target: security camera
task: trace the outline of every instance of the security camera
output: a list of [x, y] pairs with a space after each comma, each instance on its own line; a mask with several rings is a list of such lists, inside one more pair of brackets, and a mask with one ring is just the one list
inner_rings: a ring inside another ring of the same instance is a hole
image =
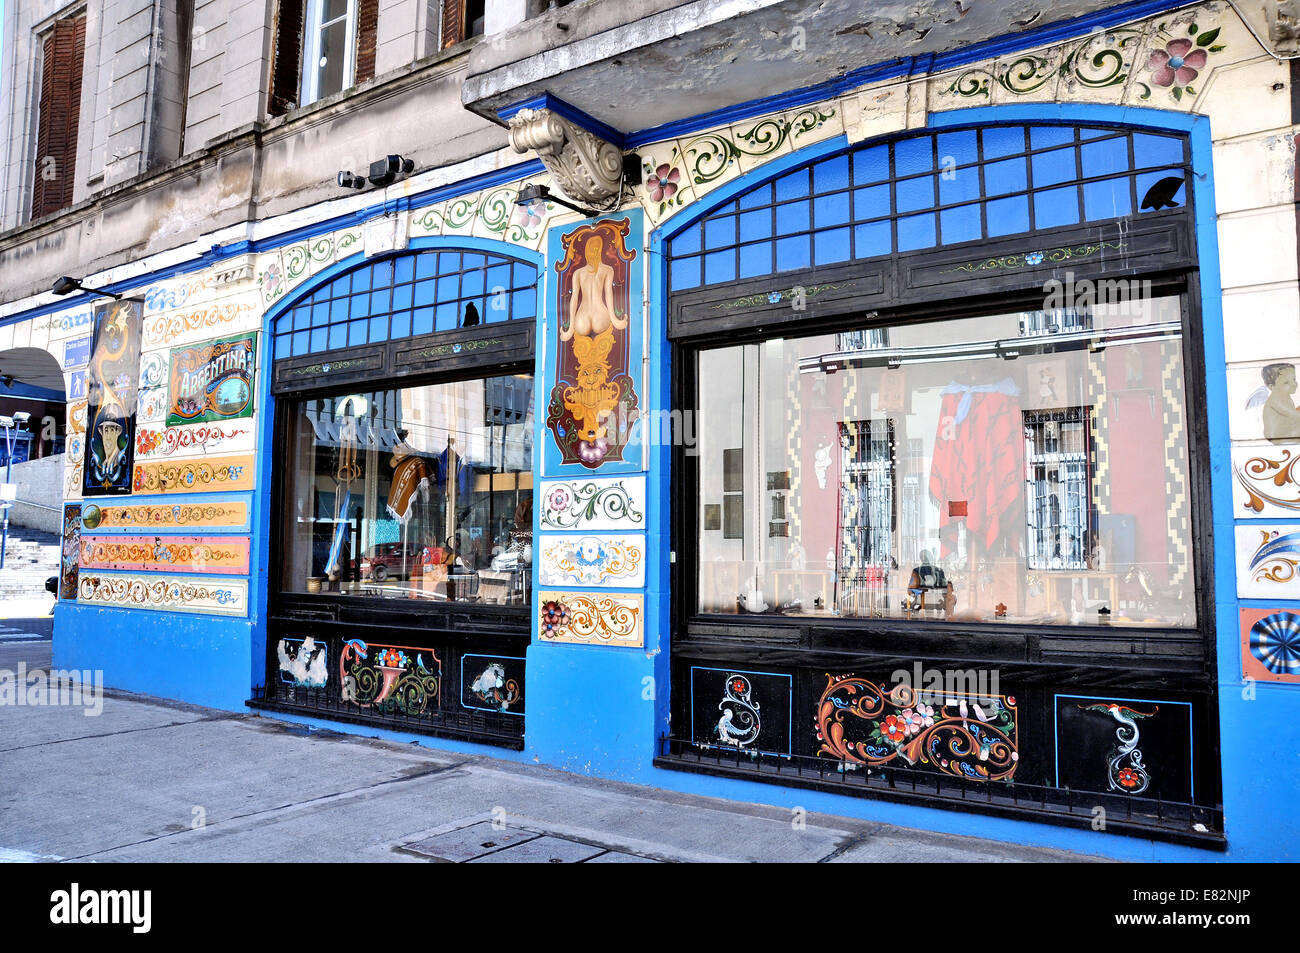
[[337, 184], [342, 188], [361, 189], [365, 187], [366, 181], [365, 177], [357, 175], [350, 171], [340, 171], [337, 175]]
[[408, 174], [414, 170], [414, 161], [397, 155], [389, 155], [371, 163], [369, 173], [369, 181], [376, 186], [385, 185], [393, 181], [398, 174]]

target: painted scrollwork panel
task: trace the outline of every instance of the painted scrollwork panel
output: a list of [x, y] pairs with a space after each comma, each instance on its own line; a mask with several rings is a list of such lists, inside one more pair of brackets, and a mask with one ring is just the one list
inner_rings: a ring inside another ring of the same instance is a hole
[[78, 601], [84, 604], [140, 609], [148, 609], [239, 616], [247, 614], [248, 583], [242, 580], [213, 582], [199, 577], [145, 576], [81, 571]]
[[817, 755], [837, 759], [845, 770], [884, 766], [918, 769], [974, 780], [1011, 780], [1019, 762], [1018, 715], [1014, 696], [973, 697], [926, 693], [904, 682], [888, 687], [882, 682], [850, 674], [829, 676], [816, 710]]
[[641, 647], [644, 643], [644, 599], [640, 594], [539, 591], [537, 598], [539, 605], [539, 639], [544, 642]]
[[542, 530], [578, 530], [582, 531], [644, 529], [646, 500], [645, 477], [621, 477], [617, 478], [593, 478], [542, 481], [540, 485], [540, 526]]
[[540, 541], [539, 582], [545, 586], [561, 586], [572, 585], [635, 588], [644, 585], [646, 545], [644, 536], [545, 534]]

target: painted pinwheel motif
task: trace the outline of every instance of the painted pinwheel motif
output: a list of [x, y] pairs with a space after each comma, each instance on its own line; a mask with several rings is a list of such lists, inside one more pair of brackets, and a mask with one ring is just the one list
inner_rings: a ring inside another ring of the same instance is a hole
[[1220, 33], [1220, 29], [1216, 28], [1201, 32], [1197, 24], [1193, 23], [1187, 27], [1187, 36], [1171, 38], [1152, 50], [1146, 66], [1151, 72], [1150, 82], [1155, 86], [1168, 89], [1176, 101], [1181, 101], [1184, 94], [1196, 95], [1196, 89], [1191, 85], [1208, 65], [1209, 54], [1221, 51], [1225, 47], [1214, 44]]

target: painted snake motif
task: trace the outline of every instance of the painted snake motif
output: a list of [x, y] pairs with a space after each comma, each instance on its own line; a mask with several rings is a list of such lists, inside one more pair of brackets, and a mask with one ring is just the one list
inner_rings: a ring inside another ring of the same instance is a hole
[[1119, 725], [1116, 731], [1117, 745], [1112, 748], [1107, 758], [1109, 789], [1131, 794], [1140, 794], [1146, 790], [1151, 780], [1142, 760], [1142, 754], [1138, 747], [1139, 741], [1139, 729], [1136, 720], [1150, 717], [1158, 711], [1158, 707], [1150, 713], [1144, 713], [1115, 703], [1078, 706], [1083, 710], [1109, 713]]

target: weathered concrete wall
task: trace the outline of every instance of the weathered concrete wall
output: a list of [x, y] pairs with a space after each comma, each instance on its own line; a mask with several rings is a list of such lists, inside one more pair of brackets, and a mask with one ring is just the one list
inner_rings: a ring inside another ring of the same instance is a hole
[[59, 454], [17, 464], [12, 467], [12, 481], [17, 484], [17, 499], [24, 502], [15, 504], [10, 513], [11, 525], [29, 527], [53, 533], [61, 533], [65, 455]]
[[358, 170], [384, 154], [398, 153], [413, 159], [418, 170], [457, 163], [507, 146], [505, 130], [463, 110], [458, 93], [468, 60], [465, 51], [437, 56], [356, 91], [341, 94], [267, 124], [249, 124], [208, 151], [177, 161], [159, 173], [142, 175], [80, 203], [58, 217], [0, 235], [0, 304], [45, 291], [60, 274], [86, 275], [192, 242], [211, 231], [349, 195], [335, 184], [336, 172], [349, 167]]

